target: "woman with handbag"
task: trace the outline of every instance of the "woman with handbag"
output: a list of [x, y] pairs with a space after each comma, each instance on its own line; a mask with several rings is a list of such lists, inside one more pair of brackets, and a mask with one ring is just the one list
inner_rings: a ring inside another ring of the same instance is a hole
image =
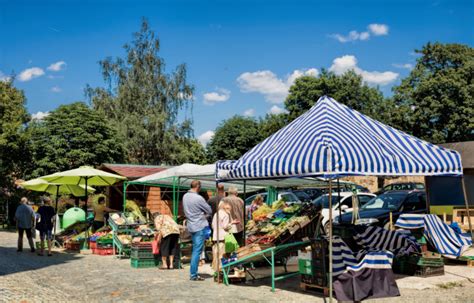
[[158, 241], [159, 251], [161, 255], [162, 261], [161, 269], [173, 269], [174, 259], [178, 249], [180, 232], [179, 225], [168, 215], [161, 215], [157, 213], [154, 216], [154, 221], [155, 227], [157, 231], [155, 235], [155, 240]]
[[218, 210], [214, 216], [212, 222], [213, 235], [212, 235], [214, 244], [212, 250], [213, 254], [212, 267], [216, 273], [219, 269], [219, 263], [222, 257], [225, 253], [225, 242], [224, 240], [227, 235], [231, 235], [232, 229], [235, 229], [235, 224], [240, 223], [236, 220], [232, 220], [230, 215], [232, 208], [231, 204], [224, 199], [219, 203]]

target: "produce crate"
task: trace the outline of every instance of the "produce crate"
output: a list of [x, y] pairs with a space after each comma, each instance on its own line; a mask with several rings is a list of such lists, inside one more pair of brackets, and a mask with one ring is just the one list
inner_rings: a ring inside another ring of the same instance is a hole
[[160, 265], [160, 263], [158, 259], [137, 259], [131, 258], [131, 267], [136, 268], [148, 268], [155, 267]]
[[415, 276], [422, 277], [428, 277], [435, 276], [444, 275], [444, 265], [442, 266], [420, 266], [415, 272]]
[[83, 245], [84, 241], [69, 241], [64, 244], [65, 249], [71, 251], [80, 251], [80, 250]]
[[97, 238], [96, 242], [98, 246], [105, 246], [110, 245], [110, 247], [113, 243], [113, 238], [109, 237], [105, 238]]
[[325, 271], [325, 265], [323, 260], [319, 259], [308, 260], [304, 259], [299, 259], [298, 262], [298, 268], [300, 273], [302, 274], [314, 276], [321, 276]]
[[407, 257], [400, 257], [394, 259], [392, 268], [394, 273], [404, 275], [408, 275], [410, 276], [414, 275], [418, 267], [415, 261], [415, 265], [411, 259]]
[[[113, 234], [113, 244], [117, 249], [119, 254], [122, 255], [129, 256], [130, 254], [131, 247], [130, 244], [123, 244], [118, 237], [118, 235], [115, 231]], [[136, 231], [132, 230], [124, 230], [119, 232], [121, 233], [119, 234], [131, 234]]]
[[328, 275], [317, 277], [311, 275], [301, 274], [301, 282], [304, 283], [314, 285], [321, 287], [327, 287], [328, 285]]
[[93, 253], [94, 254], [103, 256], [108, 255], [113, 255], [114, 253], [114, 249], [112, 248], [94, 248], [96, 249], [92, 249]]
[[154, 258], [153, 252], [151, 247], [141, 248], [135, 247], [137, 246], [132, 246], [130, 252], [130, 257], [134, 259], [149, 259]]

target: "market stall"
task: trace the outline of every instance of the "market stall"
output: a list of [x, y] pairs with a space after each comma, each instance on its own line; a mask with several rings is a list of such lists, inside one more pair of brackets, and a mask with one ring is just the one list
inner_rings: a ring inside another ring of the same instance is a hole
[[[419, 175], [432, 176], [436, 175], [451, 176], [462, 175], [461, 158], [457, 152], [439, 147], [421, 140], [367, 117], [328, 97], [324, 96], [308, 111], [249, 151], [237, 161], [219, 161], [216, 165], [216, 179], [220, 182], [228, 181], [273, 179], [295, 177], [308, 177], [321, 176], [332, 179], [342, 176], [355, 175], [396, 176]], [[329, 216], [330, 227], [329, 232], [329, 294], [332, 299], [333, 287], [333, 253], [332, 216], [330, 211]], [[332, 195], [329, 191], [329, 208], [332, 208]]]

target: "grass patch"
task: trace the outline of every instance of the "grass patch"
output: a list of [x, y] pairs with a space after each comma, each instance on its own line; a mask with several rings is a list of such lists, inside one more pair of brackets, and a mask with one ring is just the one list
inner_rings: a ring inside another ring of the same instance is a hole
[[463, 286], [462, 282], [449, 282], [447, 283], [437, 284], [437, 287], [443, 289], [450, 289], [458, 287], [463, 287]]

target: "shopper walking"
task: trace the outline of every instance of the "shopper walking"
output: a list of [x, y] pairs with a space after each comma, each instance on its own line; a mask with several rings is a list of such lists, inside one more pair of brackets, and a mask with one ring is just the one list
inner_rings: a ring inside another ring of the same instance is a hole
[[32, 233], [33, 229], [35, 220], [35, 214], [32, 208], [28, 204], [27, 206], [28, 200], [26, 197], [21, 197], [20, 204], [17, 208], [15, 214], [15, 219], [19, 237], [18, 236], [18, 241], [17, 252], [21, 252], [23, 248], [23, 234], [26, 233], [31, 252], [35, 252], [34, 243], [33, 244]]
[[225, 198], [230, 204], [232, 208], [231, 215], [232, 219], [236, 221], [235, 228], [232, 232], [240, 246], [244, 246], [244, 207], [244, 203], [242, 199], [238, 197], [238, 190], [234, 187], [230, 187], [228, 191], [228, 197]]
[[191, 235], [193, 244], [190, 271], [190, 279], [193, 281], [201, 281], [205, 279], [198, 275], [198, 268], [200, 256], [203, 248], [205, 237], [205, 228], [209, 226], [207, 217], [212, 214], [212, 209], [202, 196], [198, 195], [201, 189], [201, 183], [198, 179], [191, 182], [191, 190], [183, 196], [183, 207], [187, 222], [187, 228]]
[[155, 228], [157, 232], [156, 237], [160, 239], [160, 254], [162, 258], [162, 262], [161, 269], [174, 269], [174, 256], [177, 255], [179, 242], [179, 233], [180, 235], [179, 225], [168, 215], [161, 215], [158, 213], [154, 213], [154, 220]]
[[44, 200], [44, 205], [40, 206], [37, 212], [40, 217], [39, 221], [35, 227], [40, 231], [40, 241], [41, 249], [38, 255], [43, 256], [44, 252], [45, 243], [44, 242], [46, 238], [48, 251], [48, 256], [52, 255], [51, 251], [53, 235], [52, 231], [55, 223], [55, 217], [56, 213], [54, 209], [51, 205], [51, 200], [48, 196]]

